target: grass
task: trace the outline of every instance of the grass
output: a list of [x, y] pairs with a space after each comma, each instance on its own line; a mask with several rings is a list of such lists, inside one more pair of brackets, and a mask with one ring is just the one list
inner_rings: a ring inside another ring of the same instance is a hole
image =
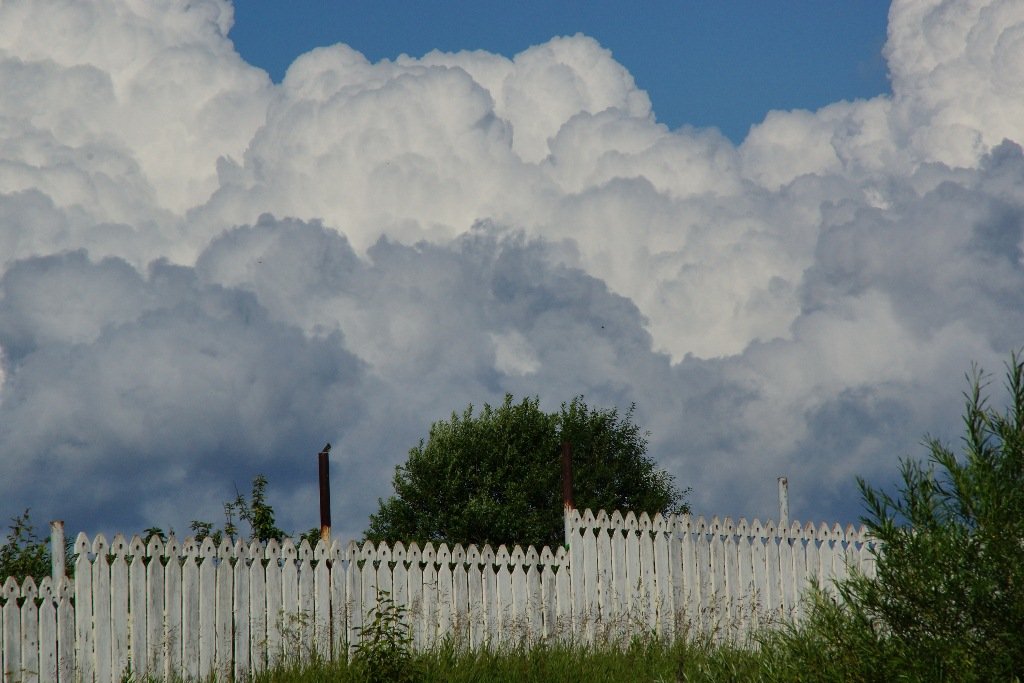
[[[750, 650], [677, 641], [670, 643], [654, 639], [637, 638], [625, 648], [543, 644], [530, 647], [518, 647], [497, 651], [491, 650], [471, 651], [444, 644], [428, 652], [413, 655], [406, 663], [401, 674], [401, 679], [425, 683], [548, 683], [569, 682], [604, 683], [700, 681], [757, 681], [761, 670], [758, 654]], [[289, 665], [253, 676], [253, 683], [325, 683], [395, 681], [394, 672], [367, 671], [356, 658], [351, 662], [316, 662], [306, 665]]]

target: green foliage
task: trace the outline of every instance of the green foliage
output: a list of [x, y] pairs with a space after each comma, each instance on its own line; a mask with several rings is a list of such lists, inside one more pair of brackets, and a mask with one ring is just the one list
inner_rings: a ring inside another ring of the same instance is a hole
[[387, 591], [378, 591], [377, 606], [367, 612], [368, 623], [359, 628], [359, 640], [354, 649], [352, 663], [361, 680], [367, 683], [410, 683], [418, 680], [417, 667], [413, 665], [412, 640], [406, 620], [406, 607], [395, 604]]
[[[960, 457], [935, 438], [925, 440], [930, 453], [925, 463], [907, 460], [902, 463], [902, 482], [895, 497], [858, 480], [867, 510], [865, 524], [882, 545], [876, 553], [877, 573], [873, 579], [857, 574], [838, 586], [842, 600], [835, 602], [818, 592], [807, 624], [774, 637], [772, 651], [807, 660], [809, 671], [817, 666], [842, 667], [848, 680], [1007, 681], [1024, 676], [1024, 526], [1024, 366], [1015, 353], [1007, 371], [1008, 408], [1003, 412], [989, 407], [983, 375], [975, 369], [966, 398], [964, 443]], [[812, 676], [806, 680], [830, 680]]]
[[[250, 497], [248, 501], [244, 495], [236, 490], [236, 499], [224, 503], [225, 522], [223, 528], [216, 528], [212, 522], [195, 520], [190, 523], [190, 528], [196, 540], [201, 542], [208, 537], [218, 546], [225, 537], [234, 543], [240, 534], [235, 519], [247, 522], [250, 529], [249, 541], [256, 540], [263, 542], [273, 539], [280, 541], [287, 535], [276, 526], [275, 513], [272, 506], [266, 501], [266, 489], [268, 481], [264, 475], [259, 474], [253, 479]], [[146, 530], [147, 539], [153, 535], [159, 535], [162, 540], [167, 540], [161, 529], [154, 527]]]
[[496, 408], [486, 404], [478, 415], [471, 404], [461, 415], [453, 413], [450, 421], [440, 420], [431, 427], [428, 440], [410, 450], [407, 462], [397, 467], [393, 482], [396, 494], [381, 503], [378, 512], [372, 515], [366, 537], [370, 540], [469, 543], [555, 545], [563, 542], [563, 515], [560, 450], [563, 439], [573, 444], [574, 494], [576, 508], [613, 509], [668, 513], [686, 510], [685, 493], [675, 486], [672, 476], [658, 468], [646, 453], [647, 439], [633, 420], [633, 406], [623, 417], [615, 410], [590, 409], [580, 396], [554, 414], [541, 411], [537, 397], [514, 404], [512, 395], [506, 395], [504, 403]]
[[11, 575], [20, 583], [28, 576], [32, 576], [37, 582], [51, 573], [51, 556], [48, 544], [37, 536], [29, 517], [29, 511], [27, 508], [22, 515], [12, 518], [6, 542], [0, 549], [0, 583]]

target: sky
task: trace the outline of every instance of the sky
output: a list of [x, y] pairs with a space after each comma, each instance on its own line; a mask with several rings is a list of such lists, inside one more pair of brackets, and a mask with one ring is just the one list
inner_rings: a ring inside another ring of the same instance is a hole
[[990, 373], [997, 406], [1003, 365], [1024, 340], [1024, 1], [897, 0], [892, 6], [797, 2], [768, 13], [757, 3], [645, 4], [633, 22], [614, 15], [611, 4], [564, 4], [550, 13], [476, 5], [468, 16], [432, 6], [300, 4], [183, 0], [7, 0], [0, 5], [0, 292], [0, 514], [9, 519], [31, 507], [33, 520], [64, 519], [70, 532], [136, 532], [154, 525], [186, 532], [190, 519], [221, 520], [222, 504], [264, 473], [280, 527], [300, 532], [318, 524], [316, 452], [331, 441], [333, 522], [337, 537], [358, 538], [408, 450], [454, 410], [533, 395], [550, 411], [581, 393], [591, 406], [629, 408], [649, 434], [649, 454], [685, 488], [696, 514], [767, 519], [776, 515], [777, 476], [789, 477], [791, 519], [850, 523], [862, 513], [855, 477], [889, 487], [898, 475], [900, 458], [923, 458], [925, 434], [957, 446], [963, 393], [973, 362]]
[[245, 0], [236, 4], [234, 25], [229, 35], [241, 56], [279, 82], [296, 56], [313, 48], [343, 42], [373, 61], [392, 60], [403, 54], [419, 57], [434, 50], [449, 52], [484, 50], [511, 58], [526, 49], [556, 37], [582, 33], [597, 40], [631, 73], [638, 87], [647, 91], [659, 121], [673, 129], [684, 125], [717, 128], [737, 144], [772, 109], [815, 109], [841, 99], [866, 98], [889, 92], [886, 67], [881, 51], [885, 41], [889, 2], [877, 0], [817, 3], [786, 0], [770, 3], [747, 0], [732, 2], [546, 2], [535, 0], [513, 3], [396, 2], [390, 1], [329, 3], [322, 0], [298, 0], [286, 4], [265, 0]]

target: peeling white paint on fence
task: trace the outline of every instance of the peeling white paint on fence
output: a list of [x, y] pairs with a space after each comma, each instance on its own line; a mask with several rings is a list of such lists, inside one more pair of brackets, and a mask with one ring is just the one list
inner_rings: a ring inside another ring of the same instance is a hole
[[499, 647], [548, 639], [623, 639], [640, 630], [670, 637], [698, 629], [723, 638], [741, 639], [762, 625], [802, 616], [799, 596], [811, 579], [827, 588], [851, 568], [874, 575], [872, 545], [863, 528], [792, 523], [778, 530], [773, 522], [679, 516], [570, 511], [568, 549], [428, 545], [318, 544], [222, 542], [131, 538], [77, 535], [74, 580], [6, 581], [0, 589], [0, 661], [4, 683], [118, 683], [127, 669], [140, 677], [202, 679], [212, 675], [241, 679], [291, 656], [345, 657], [356, 643], [360, 629], [384, 593], [404, 610], [414, 648], [429, 648], [448, 635], [471, 647]]

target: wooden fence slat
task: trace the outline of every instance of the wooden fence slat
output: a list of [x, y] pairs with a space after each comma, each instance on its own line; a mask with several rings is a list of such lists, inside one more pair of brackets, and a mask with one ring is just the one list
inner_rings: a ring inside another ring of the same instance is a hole
[[232, 603], [234, 592], [233, 580], [234, 576], [233, 568], [230, 561], [232, 556], [233, 546], [229, 538], [223, 538], [218, 548], [217, 556], [216, 575], [215, 636], [214, 670], [219, 680], [229, 680], [233, 669], [232, 662], [232, 622], [233, 618]]
[[75, 649], [75, 625], [74, 608], [72, 598], [72, 583], [66, 576], [61, 578], [56, 594], [57, 598], [56, 612], [57, 624], [57, 677], [59, 682], [72, 682], [76, 670]]
[[109, 552], [111, 556], [110, 567], [111, 650], [111, 674], [119, 682], [129, 668], [129, 596], [127, 555], [129, 550], [128, 543], [123, 534], [117, 533], [111, 542]]
[[[316, 656], [323, 659], [331, 658], [331, 588], [329, 562], [331, 556], [328, 544], [321, 540], [317, 544], [313, 554], [315, 565], [312, 570], [313, 574], [313, 591], [314, 595], [312, 616], [313, 622], [313, 649]], [[405, 597], [403, 594], [403, 605]]]
[[171, 680], [175, 676], [180, 676], [182, 657], [181, 628], [182, 615], [181, 602], [181, 544], [172, 534], [164, 547], [166, 562], [164, 566], [164, 628], [163, 635], [165, 654], [165, 680]]
[[330, 590], [331, 656], [333, 660], [348, 656], [345, 647], [347, 636], [347, 600], [346, 585], [348, 564], [341, 546], [337, 540], [332, 540], [328, 556], [332, 564], [330, 568]]
[[181, 570], [182, 631], [181, 639], [184, 656], [182, 663], [185, 677], [195, 680], [200, 676], [200, 585], [199, 581], [200, 569], [198, 564], [200, 545], [193, 537], [186, 537], [182, 543], [181, 552], [183, 559]]
[[56, 591], [51, 577], [46, 577], [39, 583], [38, 594], [40, 601], [38, 611], [39, 655], [38, 659], [39, 683], [57, 683], [58, 670], [57, 663], [57, 648], [58, 644]]
[[409, 546], [406, 552], [408, 562], [407, 577], [407, 603], [409, 610], [410, 632], [412, 639], [413, 648], [421, 648], [424, 641], [422, 612], [423, 590], [423, 582], [421, 562], [421, 550], [414, 541]]
[[233, 626], [232, 640], [233, 648], [233, 672], [234, 680], [239, 681], [245, 680], [252, 668], [251, 661], [251, 641], [249, 615], [253, 610], [250, 601], [248, 545], [239, 539], [233, 544], [232, 553], [234, 563], [232, 570], [232, 589], [231, 622]]
[[147, 664], [146, 623], [147, 619], [146, 602], [146, 547], [139, 535], [134, 535], [129, 545], [131, 561], [128, 571], [128, 598], [130, 614], [129, 641], [130, 661], [133, 673], [139, 680], [144, 680], [148, 671]]
[[297, 550], [298, 562], [297, 621], [294, 627], [298, 641], [298, 646], [295, 650], [304, 658], [311, 654], [313, 647], [314, 612], [313, 599], [314, 586], [313, 575], [313, 551], [306, 538], [302, 540]]
[[261, 672], [267, 669], [267, 626], [268, 620], [267, 583], [267, 576], [264, 564], [265, 560], [265, 547], [257, 540], [252, 540], [249, 545], [247, 551], [250, 562], [248, 567], [249, 577], [249, 602], [250, 606], [249, 621], [250, 645], [250, 663], [252, 672]]
[[38, 590], [32, 577], [27, 577], [21, 588], [21, 596], [24, 601], [21, 607], [21, 635], [20, 649], [21, 653], [22, 683], [39, 683], [39, 621], [38, 608], [36, 601]]
[[453, 577], [451, 565], [451, 553], [446, 543], [441, 543], [437, 550], [436, 556], [437, 574], [436, 578], [437, 584], [437, 606], [438, 640], [445, 634], [450, 633], [454, 624], [453, 615]]
[[266, 568], [267, 640], [267, 667], [271, 669], [275, 667], [280, 660], [283, 648], [281, 631], [283, 610], [283, 578], [281, 560], [281, 548], [276, 539], [269, 539], [265, 548]]
[[[75, 606], [76, 660], [78, 667], [78, 673], [84, 683], [91, 683], [95, 677], [95, 661], [93, 657], [92, 600], [93, 596], [92, 585], [92, 565], [89, 557], [92, 547], [84, 533], [78, 533], [74, 548], [77, 555], [75, 566]], [[6, 667], [11, 668], [9, 660]]]

